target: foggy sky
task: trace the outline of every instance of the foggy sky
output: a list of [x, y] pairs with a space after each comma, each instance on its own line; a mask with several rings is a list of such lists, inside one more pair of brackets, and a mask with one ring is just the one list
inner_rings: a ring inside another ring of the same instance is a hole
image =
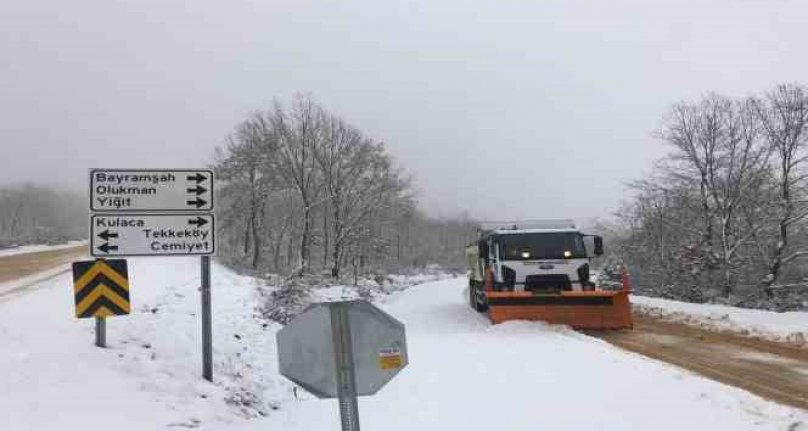
[[223, 1], [123, 0], [73, 1], [10, 0], [0, 3], [0, 183], [28, 181], [85, 188], [88, 167], [195, 167], [211, 162], [213, 150], [248, 112], [269, 107], [272, 97], [287, 101], [297, 92], [310, 92], [325, 106], [383, 142], [415, 180], [422, 208], [435, 215], [466, 211], [475, 218], [603, 217], [614, 211], [624, 196], [624, 183], [642, 176], [667, 149], [652, 136], [669, 105], [715, 91], [738, 97], [766, 90], [779, 82], [807, 80], [808, 6], [799, 1], [730, 0], [676, 1], [425, 1], [421, 2], [240, 0]]

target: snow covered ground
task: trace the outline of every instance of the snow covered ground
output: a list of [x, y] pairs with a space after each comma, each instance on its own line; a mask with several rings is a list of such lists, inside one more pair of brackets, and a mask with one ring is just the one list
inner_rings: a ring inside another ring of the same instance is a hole
[[[214, 264], [212, 270], [214, 334], [214, 384], [201, 380], [198, 260], [192, 258], [130, 259], [133, 315], [108, 320], [108, 350], [93, 347], [92, 321], [73, 319], [72, 288], [68, 273], [51, 279], [32, 292], [0, 300], [0, 418], [0, 430], [170, 430], [188, 428], [210, 430], [318, 430], [339, 428], [335, 400], [318, 400], [300, 391], [295, 398], [292, 384], [276, 373], [275, 333], [281, 327], [256, 315], [259, 282]], [[679, 430], [683, 429], [808, 431], [808, 412], [774, 404], [747, 393], [631, 353], [561, 327], [517, 321], [495, 326], [465, 305], [463, 277], [424, 284], [377, 299], [380, 305], [407, 325], [410, 365], [376, 396], [359, 399], [362, 428], [392, 431], [418, 429], [507, 430]], [[317, 295], [326, 298], [350, 296], [350, 289], [329, 288]]]
[[636, 310], [640, 311], [645, 314], [712, 330], [725, 331], [781, 342], [785, 342], [800, 347], [808, 347], [808, 312], [776, 312], [761, 310], [746, 309], [714, 304], [696, 304], [657, 298], [632, 295], [631, 300]]
[[107, 319], [108, 350], [93, 347], [93, 321], [74, 319], [71, 275], [67, 274], [47, 280], [42, 288], [0, 302], [0, 369], [4, 370], [0, 377], [0, 430], [90, 429], [143, 430], [197, 428], [215, 430], [228, 429], [233, 423], [268, 413], [274, 406], [273, 396], [282, 399], [292, 386], [276, 374], [274, 334], [280, 327], [253, 317], [256, 300], [255, 280], [237, 275], [215, 264], [212, 271], [214, 318], [214, 349], [215, 385], [201, 379], [201, 343], [199, 309], [199, 260], [191, 258], [131, 259], [129, 268], [133, 311], [132, 316]]
[[79, 246], [88, 243], [85, 241], [71, 241], [67, 243], [55, 245], [28, 245], [9, 248], [4, 248], [0, 249], [0, 257], [22, 254], [63, 249]]

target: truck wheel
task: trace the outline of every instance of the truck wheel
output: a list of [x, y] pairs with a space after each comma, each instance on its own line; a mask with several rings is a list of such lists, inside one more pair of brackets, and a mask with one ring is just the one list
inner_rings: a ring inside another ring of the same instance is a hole
[[470, 284], [469, 289], [469, 296], [470, 304], [473, 309], [478, 312], [482, 312], [487, 311], [488, 307], [486, 303], [480, 303], [478, 299], [477, 288], [472, 284]]

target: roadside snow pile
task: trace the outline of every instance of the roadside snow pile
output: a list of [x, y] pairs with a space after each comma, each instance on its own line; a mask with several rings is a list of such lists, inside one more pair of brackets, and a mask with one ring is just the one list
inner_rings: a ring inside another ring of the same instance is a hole
[[808, 312], [778, 312], [758, 310], [711, 304], [697, 304], [659, 298], [631, 295], [631, 301], [635, 311], [650, 316], [694, 326], [713, 331], [726, 331], [742, 335], [790, 344], [799, 347], [808, 348]]
[[445, 272], [435, 271], [401, 275], [390, 275], [373, 279], [365, 278], [358, 280], [357, 285], [349, 285], [335, 284], [326, 277], [308, 276], [283, 279], [276, 277], [269, 277], [266, 283], [258, 287], [259, 293], [262, 299], [259, 311], [264, 318], [285, 325], [310, 304], [317, 302], [352, 300], [361, 299], [374, 302], [382, 301], [385, 297], [415, 285], [457, 277], [457, 275]]
[[87, 244], [87, 241], [71, 241], [64, 244], [52, 245], [29, 245], [6, 248], [0, 248], [0, 257], [46, 251], [56, 250], [75, 247]]
[[408, 288], [415, 285], [427, 283], [466, 276], [463, 274], [460, 275], [447, 272], [424, 272], [424, 273], [401, 275], [394, 274], [388, 275], [384, 287], [388, 290], [400, 290]]
[[224, 430], [249, 419], [268, 415], [283, 402], [293, 398], [292, 384], [277, 373], [275, 335], [281, 326], [256, 314], [258, 280], [238, 275], [217, 264], [212, 265], [214, 384], [201, 378], [201, 325], [199, 313], [199, 260], [191, 258], [153, 259], [129, 259], [132, 315], [107, 319], [107, 349], [93, 347], [93, 320], [73, 317], [73, 293], [71, 276], [67, 274], [44, 281], [33, 290], [0, 300], [0, 366], [5, 372], [0, 374], [0, 430], [31, 431], [81, 426], [89, 430], [103, 429], [111, 424], [116, 430], [127, 431], [191, 428], [209, 430]]

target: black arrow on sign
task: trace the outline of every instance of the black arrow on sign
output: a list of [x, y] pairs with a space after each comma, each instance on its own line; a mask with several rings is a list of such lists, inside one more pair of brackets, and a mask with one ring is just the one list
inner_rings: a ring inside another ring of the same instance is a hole
[[207, 180], [207, 176], [203, 175], [199, 173], [194, 174], [196, 175], [186, 177], [188, 181], [194, 181], [198, 184]]
[[111, 232], [108, 230], [106, 230], [97, 235], [99, 236], [98, 237], [106, 241], [107, 241], [111, 238], [117, 238], [118, 234], [115, 232]]
[[110, 245], [108, 244], [110, 243], [105, 243], [98, 247], [98, 249], [105, 253], [109, 253], [110, 250], [114, 251], [118, 251], [118, 246]]
[[196, 225], [197, 227], [201, 227], [209, 222], [203, 218], [199, 217], [195, 218], [197, 219], [192, 219], [188, 220], [188, 224], [191, 225]]
[[195, 206], [194, 205], [198, 208], [203, 206], [207, 204], [207, 201], [204, 200], [200, 198], [195, 199], [197, 200], [191, 200], [187, 201], [187, 205], [191, 206]]
[[194, 187], [196, 188], [187, 188], [187, 193], [195, 193], [197, 196], [202, 194], [206, 192], [207, 190], [206, 188], [199, 186]]

